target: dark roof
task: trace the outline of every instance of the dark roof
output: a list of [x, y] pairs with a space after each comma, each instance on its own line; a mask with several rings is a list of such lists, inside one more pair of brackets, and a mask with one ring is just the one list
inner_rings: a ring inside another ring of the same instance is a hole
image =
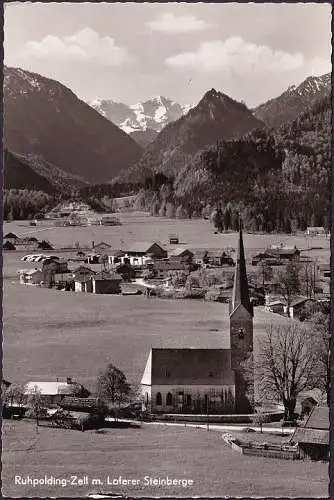
[[296, 429], [295, 433], [291, 436], [291, 441], [298, 443], [329, 444], [329, 407], [326, 405], [322, 405], [320, 406], [314, 406], [304, 426]]
[[310, 414], [308, 419], [306, 423], [305, 424], [305, 428], [320, 429], [325, 430], [329, 430], [329, 407], [326, 405], [323, 405], [319, 406], [315, 406]]
[[300, 251], [296, 248], [286, 248], [282, 247], [284, 248], [270, 248], [265, 250], [265, 254], [267, 255], [276, 256], [292, 256], [300, 253]]
[[294, 307], [305, 303], [306, 302], [312, 300], [306, 297], [298, 297], [291, 302], [290, 307]]
[[114, 281], [122, 281], [122, 277], [118, 274], [114, 272], [101, 271], [101, 272], [95, 274], [93, 277], [95, 280]]
[[129, 252], [148, 253], [151, 249], [153, 246], [157, 246], [162, 250], [164, 251], [164, 249], [159, 243], [153, 242], [136, 242], [128, 249], [128, 253]]
[[2, 237], [5, 239], [17, 239], [18, 237], [18, 236], [11, 232], [8, 233], [4, 236]]
[[96, 272], [90, 268], [85, 266], [80, 266], [78, 267], [72, 271], [74, 275], [75, 274], [96, 274]]
[[253, 310], [250, 301], [248, 284], [246, 268], [245, 256], [244, 251], [242, 231], [242, 223], [240, 219], [239, 227], [240, 225], [239, 234], [239, 241], [237, 257], [235, 273], [234, 278], [234, 285], [232, 295], [231, 313], [240, 305], [243, 305], [248, 312], [253, 315]]
[[234, 373], [231, 369], [230, 349], [204, 349], [182, 348], [153, 348], [150, 353], [141, 384], [164, 385], [234, 385]]
[[6, 380], [7, 379], [2, 379], [1, 382], [4, 386], [9, 387], [11, 384], [12, 383]]
[[111, 245], [105, 242], [102, 241], [100, 242], [96, 244], [95, 243], [93, 249], [95, 249], [97, 247], [101, 246], [105, 246], [111, 248]]
[[169, 253], [170, 256], [175, 257], [176, 257], [189, 254], [192, 255], [194, 255], [192, 251], [189, 249], [184, 247], [180, 247], [175, 249], [174, 249], [170, 252]]
[[12, 242], [7, 240], [3, 244], [3, 249], [11, 250], [15, 250], [15, 246]]
[[326, 430], [299, 428], [295, 432], [291, 438], [291, 442], [299, 443], [316, 444], [329, 445], [329, 432], [330, 431]]
[[185, 264], [174, 261], [173, 262], [169, 261], [157, 261], [153, 264], [153, 268], [157, 270], [164, 270], [168, 271], [179, 270], [185, 270], [188, 268]]

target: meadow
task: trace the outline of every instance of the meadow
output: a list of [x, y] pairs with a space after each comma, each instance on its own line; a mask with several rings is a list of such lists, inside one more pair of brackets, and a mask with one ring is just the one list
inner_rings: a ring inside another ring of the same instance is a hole
[[[190, 497], [198, 495], [204, 497], [216, 496], [247, 497], [328, 497], [328, 464], [322, 463], [268, 459], [243, 456], [229, 448], [221, 437], [221, 432], [183, 427], [158, 426], [146, 424], [137, 429], [105, 429], [103, 433], [92, 431], [81, 432], [40, 427], [37, 434], [34, 422], [5, 421], [3, 427], [2, 485], [2, 493], [7, 497], [83, 497], [92, 492], [101, 490], [133, 496], [153, 496]], [[92, 478], [98, 478], [105, 483], [99, 487], [89, 484], [81, 486], [22, 486], [14, 483], [14, 476], [41, 478], [45, 476], [70, 480], [70, 475], [87, 476], [90, 483]], [[194, 484], [186, 488], [150, 486], [144, 484], [144, 476], [155, 478], [192, 479]], [[140, 479], [139, 484], [134, 486], [110, 486], [106, 485], [107, 477], [116, 478]]]

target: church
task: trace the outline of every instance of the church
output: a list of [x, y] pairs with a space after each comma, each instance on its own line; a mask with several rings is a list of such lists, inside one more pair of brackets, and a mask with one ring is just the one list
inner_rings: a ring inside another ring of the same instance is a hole
[[220, 348], [151, 348], [141, 382], [141, 391], [145, 406], [153, 413], [251, 413], [253, 406], [253, 394], [254, 378], [252, 368], [253, 338], [253, 308], [250, 301], [248, 285], [241, 222], [240, 225], [237, 260], [235, 270], [233, 290], [229, 313], [230, 330], [229, 335], [229, 346]]

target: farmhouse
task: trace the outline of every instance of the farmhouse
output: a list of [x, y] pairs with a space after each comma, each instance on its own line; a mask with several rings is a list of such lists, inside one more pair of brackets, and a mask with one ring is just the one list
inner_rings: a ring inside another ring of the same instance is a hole
[[15, 244], [16, 250], [29, 251], [36, 250], [39, 248], [39, 244], [37, 240], [33, 240], [29, 238], [18, 238], [15, 240]]
[[51, 404], [58, 404], [66, 395], [70, 395], [80, 397], [87, 397], [91, 394], [87, 389], [80, 384], [71, 380], [70, 376], [65, 381], [47, 382], [35, 381], [31, 381], [26, 384], [25, 389], [25, 395], [27, 396], [35, 390], [39, 391], [41, 395], [42, 400], [44, 405]]
[[3, 250], [16, 250], [16, 249], [15, 245], [10, 241], [8, 240], [3, 243]]
[[92, 293], [101, 294], [116, 294], [121, 293], [121, 289], [120, 284], [123, 278], [119, 274], [115, 273], [108, 273], [103, 271], [96, 274], [91, 277], [92, 285]]
[[191, 263], [193, 259], [194, 255], [193, 252], [186, 248], [180, 248], [182, 247], [172, 250], [169, 254], [169, 259], [172, 261], [177, 261], [181, 263]]
[[129, 257], [133, 256], [134, 257], [140, 257], [144, 256], [151, 257], [155, 259], [162, 259], [167, 258], [167, 251], [159, 244], [155, 242], [136, 242], [125, 252]]
[[111, 246], [111, 245], [105, 242], [101, 242], [97, 244], [96, 245], [94, 241], [92, 243], [92, 248], [93, 248], [95, 253], [104, 253], [110, 251], [112, 247]]
[[[289, 309], [289, 317], [292, 318], [299, 318], [300, 316], [303, 312], [306, 305], [310, 303], [313, 303], [314, 301], [305, 297], [296, 297], [291, 303]], [[288, 312], [288, 307], [285, 303], [284, 308], [284, 313], [287, 314]]]
[[241, 224], [240, 224], [238, 253], [233, 286], [232, 301], [230, 305], [230, 332], [225, 332], [222, 341], [222, 348], [213, 349], [171, 348], [151, 348], [141, 382], [141, 392], [145, 405], [150, 408], [152, 412], [231, 412], [246, 413], [250, 411], [253, 403], [250, 395], [246, 393], [242, 364], [251, 354], [253, 347], [253, 309], [250, 302], [246, 270]]
[[307, 227], [306, 231], [306, 235], [315, 236], [322, 235], [326, 235], [328, 234], [328, 230], [327, 230], [323, 227]]
[[303, 458], [314, 460], [328, 460], [330, 451], [329, 430], [329, 409], [327, 405], [323, 405], [319, 406], [314, 406], [304, 426], [305, 427], [297, 428], [291, 438], [291, 442], [298, 444], [300, 455]]
[[123, 250], [117, 249], [108, 252], [108, 264], [111, 265], [119, 264], [124, 262], [124, 259], [125, 253]]
[[3, 236], [4, 241], [5, 240], [9, 240], [15, 242], [15, 240], [19, 239], [18, 236], [11, 232], [10, 232]]
[[185, 272], [189, 273], [189, 268], [185, 263], [178, 261], [158, 260], [160, 261], [156, 261], [151, 265], [147, 265], [148, 269], [151, 269], [156, 278], [163, 279], [169, 276], [171, 272], [176, 273]]
[[45, 281], [45, 273], [40, 269], [27, 269], [23, 270], [19, 270], [19, 276], [20, 284], [34, 285], [38, 285]]

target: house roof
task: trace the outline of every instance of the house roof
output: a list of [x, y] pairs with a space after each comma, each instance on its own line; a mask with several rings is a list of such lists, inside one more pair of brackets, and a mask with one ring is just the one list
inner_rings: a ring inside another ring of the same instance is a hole
[[169, 252], [169, 255], [173, 257], [180, 256], [181, 256], [184, 254], [188, 254], [194, 255], [192, 251], [185, 247], [178, 247]]
[[290, 307], [294, 307], [302, 304], [310, 300], [312, 300], [305, 297], [299, 297], [295, 299], [291, 302]]
[[284, 247], [282, 248], [270, 248], [265, 250], [265, 254], [268, 255], [276, 256], [293, 255], [298, 254], [301, 252], [296, 248], [290, 248]]
[[329, 445], [329, 430], [310, 429], [302, 428], [298, 428], [292, 436], [291, 441], [298, 443]]
[[3, 235], [3, 239], [17, 239], [18, 237], [18, 236], [11, 232], [7, 233], [4, 237]]
[[145, 385], [234, 385], [234, 374], [231, 368], [231, 362], [230, 349], [204, 349], [182, 348], [152, 348], [147, 361], [141, 383]]
[[153, 265], [154, 269], [163, 271], [164, 270], [168, 271], [179, 270], [186, 270], [187, 268], [185, 264], [177, 262], [165, 261], [156, 261]]
[[122, 276], [121, 278], [120, 274], [113, 272], [102, 271], [98, 273], [96, 273], [93, 277], [93, 279], [97, 280], [116, 281], [122, 281]]
[[84, 266], [79, 266], [71, 272], [74, 274], [96, 274], [96, 271], [95, 271], [88, 267]]
[[128, 250], [128, 252], [132, 252], [147, 253], [150, 251], [153, 246], [158, 246], [161, 250], [165, 250], [164, 249], [159, 243], [153, 242], [135, 242]]
[[25, 394], [29, 394], [35, 387], [35, 385], [42, 395], [51, 396], [61, 394], [74, 394], [78, 387], [78, 383], [71, 383], [69, 384], [65, 382], [41, 382], [31, 381], [26, 384]]
[[329, 430], [329, 407], [326, 405], [322, 405], [320, 406], [315, 406], [310, 414], [308, 419], [305, 424], [305, 428], [311, 428], [316, 429]]
[[329, 444], [329, 407], [326, 405], [315, 405], [312, 409], [310, 414], [304, 426], [296, 429], [295, 433], [291, 436], [291, 441], [296, 442], [316, 444]]
[[94, 249], [100, 246], [102, 246], [106, 247], [111, 248], [111, 245], [105, 242], [102, 241], [96, 244], [94, 244]]

